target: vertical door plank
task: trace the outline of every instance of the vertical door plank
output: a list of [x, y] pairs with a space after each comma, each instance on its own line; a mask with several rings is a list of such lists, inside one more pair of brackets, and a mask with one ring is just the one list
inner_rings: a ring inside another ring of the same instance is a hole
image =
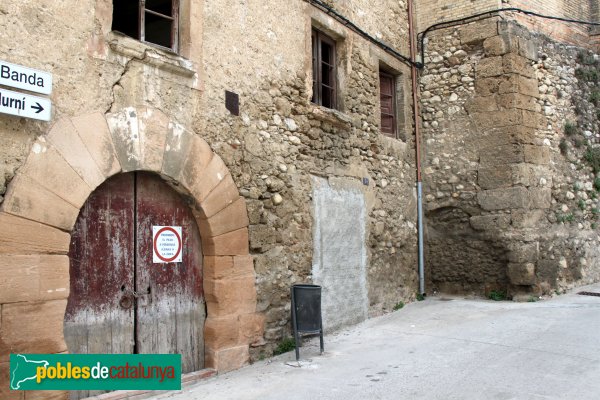
[[[70, 259], [70, 293], [64, 320], [65, 338], [69, 352], [74, 353], [132, 353], [134, 341], [134, 308], [124, 309], [119, 304], [125, 290], [133, 290], [134, 240], [134, 197], [133, 174], [122, 174], [108, 180], [94, 191], [83, 206], [72, 233], [69, 255]], [[70, 398], [80, 398], [94, 395], [102, 392], [88, 391], [90, 392], [73, 392]]]
[[[190, 209], [181, 196], [172, 189], [158, 176], [147, 173], [138, 173], [136, 187], [136, 215], [137, 221], [136, 250], [137, 254], [136, 273], [137, 292], [149, 292], [151, 294], [139, 299], [137, 313], [137, 348], [139, 353], [178, 353], [182, 355], [182, 372], [189, 372], [203, 368], [204, 357], [203, 330], [205, 316], [202, 287], [202, 257], [200, 236], [195, 220]], [[183, 261], [179, 263], [168, 263], [154, 264], [152, 258], [152, 226], [182, 226]]]

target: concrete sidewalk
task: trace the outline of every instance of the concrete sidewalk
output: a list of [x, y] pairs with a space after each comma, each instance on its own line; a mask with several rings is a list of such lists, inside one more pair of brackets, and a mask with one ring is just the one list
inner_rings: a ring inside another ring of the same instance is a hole
[[301, 349], [301, 365], [297, 366], [293, 352], [254, 364], [240, 370], [210, 378], [180, 392], [164, 393], [154, 398], [175, 400], [206, 399], [509, 399], [600, 399], [600, 297], [576, 295], [581, 290], [600, 292], [600, 283], [548, 300], [531, 303], [521, 303], [439, 298], [434, 297], [405, 306], [402, 310], [374, 319], [325, 338], [326, 353], [320, 357], [317, 340]]

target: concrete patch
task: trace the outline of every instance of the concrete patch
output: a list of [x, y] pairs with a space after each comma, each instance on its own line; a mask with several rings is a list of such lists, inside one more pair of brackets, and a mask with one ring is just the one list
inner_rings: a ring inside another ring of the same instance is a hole
[[364, 194], [350, 184], [355, 181], [349, 179], [348, 185], [344, 185], [344, 180], [338, 179], [334, 187], [326, 179], [313, 177], [314, 227], [314, 250], [312, 271], [314, 283], [322, 286], [322, 303], [323, 323], [325, 331], [330, 331], [365, 320], [368, 315], [368, 295], [366, 277], [366, 268], [367, 258], [365, 229], [367, 213]]

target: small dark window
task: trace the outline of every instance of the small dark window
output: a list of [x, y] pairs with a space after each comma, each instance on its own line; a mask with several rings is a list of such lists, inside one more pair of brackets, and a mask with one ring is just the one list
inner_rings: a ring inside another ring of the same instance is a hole
[[139, 40], [173, 50], [177, 52], [178, 40], [178, 0], [113, 0], [113, 16], [112, 29]]
[[336, 76], [335, 41], [320, 31], [312, 29], [312, 55], [313, 77], [313, 95], [312, 102], [328, 108], [336, 108]]
[[396, 105], [395, 96], [396, 98], [395, 80], [394, 76], [380, 71], [379, 77], [380, 79], [380, 97], [381, 119], [381, 132], [387, 136], [396, 138], [396, 127], [397, 123], [396, 116]]

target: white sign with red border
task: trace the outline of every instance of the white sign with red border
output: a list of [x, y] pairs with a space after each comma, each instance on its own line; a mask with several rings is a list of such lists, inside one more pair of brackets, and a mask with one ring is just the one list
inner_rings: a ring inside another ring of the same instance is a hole
[[178, 226], [153, 226], [153, 263], [163, 263], [182, 262], [182, 244], [183, 240], [182, 235], [182, 227]]

